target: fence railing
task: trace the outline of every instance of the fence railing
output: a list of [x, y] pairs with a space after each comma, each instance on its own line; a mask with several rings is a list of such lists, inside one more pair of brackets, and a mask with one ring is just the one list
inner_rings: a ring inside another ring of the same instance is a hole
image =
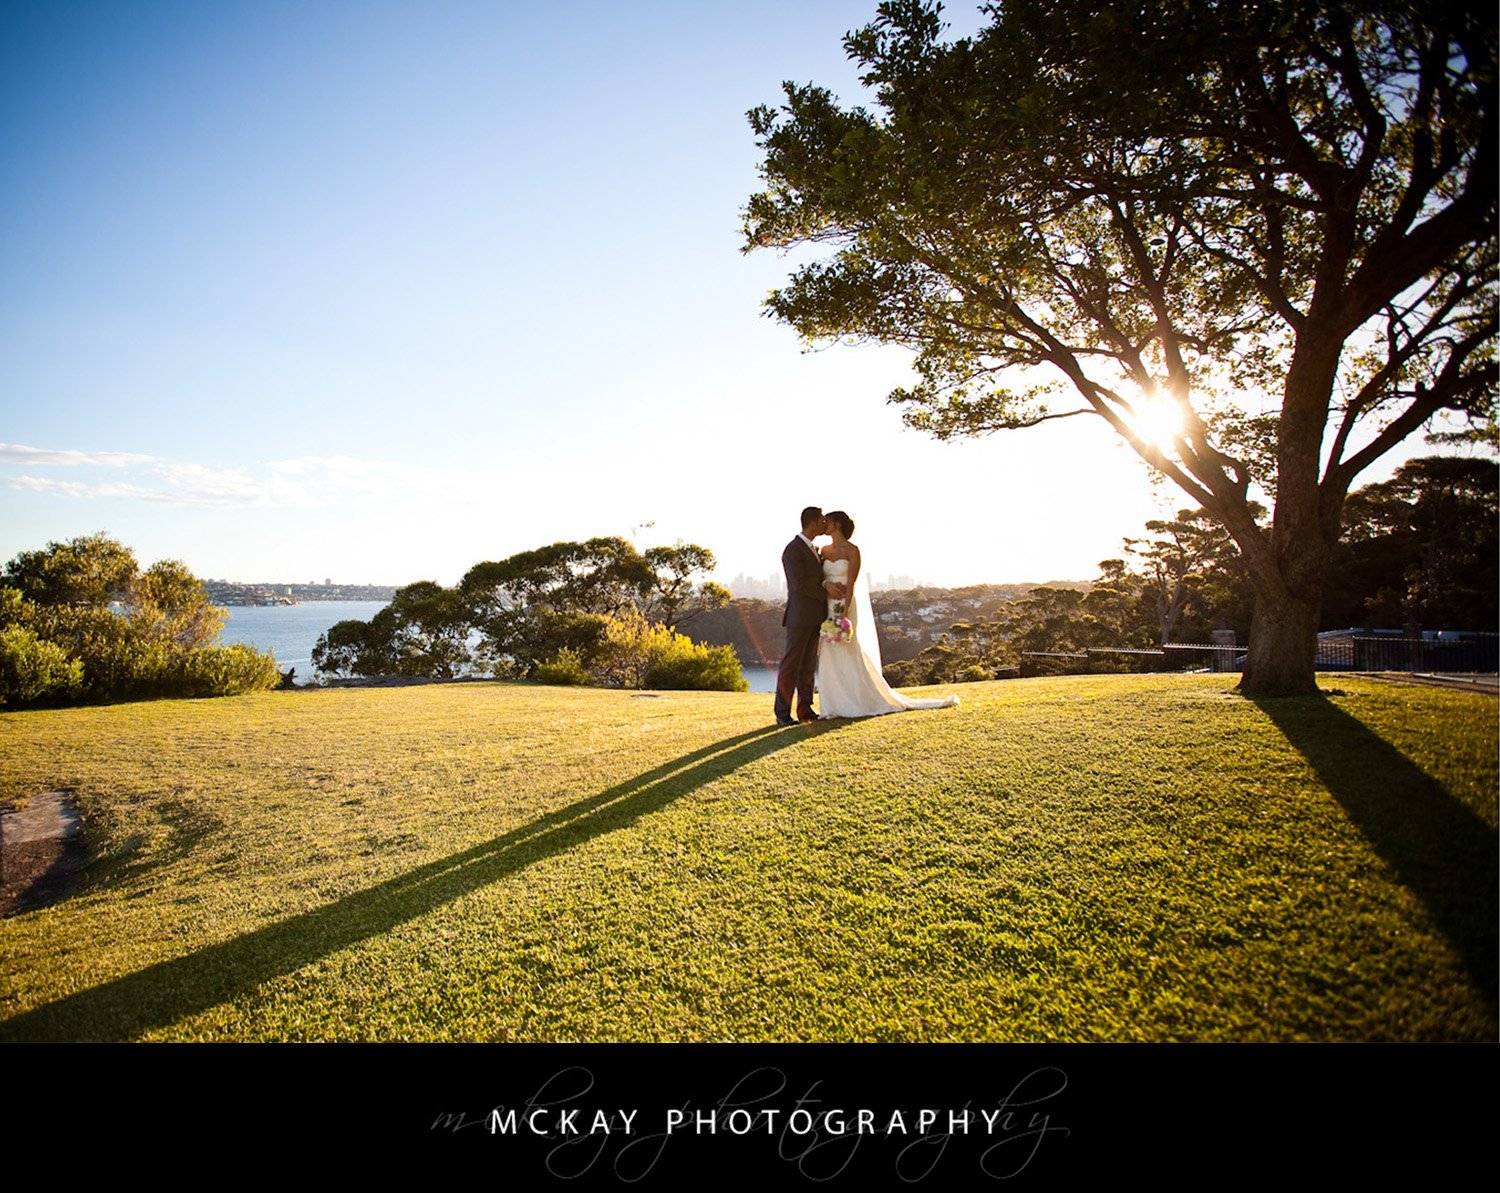
[[1450, 638], [1432, 637], [1413, 638], [1369, 635], [1354, 635], [1320, 639], [1316, 667], [1321, 670], [1436, 672], [1466, 673], [1493, 672], [1497, 671], [1497, 635], [1492, 633]]
[[1154, 648], [1094, 647], [1081, 652], [1023, 652], [1020, 672], [1024, 675], [1066, 674], [1237, 671], [1243, 664], [1244, 646], [1190, 643]]
[[[1449, 638], [1403, 638], [1380, 635], [1347, 635], [1319, 640], [1315, 669], [1322, 670], [1488, 673], [1497, 671], [1498, 637], [1493, 632]], [[1156, 648], [1091, 647], [1081, 652], [1022, 652], [1021, 675], [1174, 672], [1235, 672], [1243, 670], [1246, 646], [1200, 643], [1176, 643]]]

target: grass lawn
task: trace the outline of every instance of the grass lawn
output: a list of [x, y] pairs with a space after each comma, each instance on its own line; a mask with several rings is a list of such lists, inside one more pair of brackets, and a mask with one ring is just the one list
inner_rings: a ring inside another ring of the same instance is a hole
[[1254, 703], [1230, 693], [1233, 676], [1038, 679], [962, 686], [963, 708], [783, 730], [770, 727], [770, 696], [714, 693], [641, 694], [486, 683], [298, 692], [0, 715], [0, 799], [67, 788], [85, 816], [92, 861], [70, 899], [0, 921], [0, 1039], [664, 1041], [799, 1040], [1493, 1040], [1497, 1033], [1496, 700], [1482, 695], [1328, 675], [1329, 697]]

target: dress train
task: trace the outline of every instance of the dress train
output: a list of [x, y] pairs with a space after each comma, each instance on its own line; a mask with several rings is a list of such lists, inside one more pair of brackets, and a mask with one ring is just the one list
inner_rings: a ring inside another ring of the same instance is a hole
[[[862, 574], [857, 579], [852, 601], [842, 602], [855, 630], [852, 639], [841, 643], [824, 640], [819, 645], [817, 684], [820, 716], [846, 718], [865, 717], [900, 711], [936, 709], [959, 706], [958, 696], [932, 699], [919, 699], [908, 697], [890, 687], [882, 676], [879, 644], [867, 582]], [[846, 584], [849, 567], [849, 560], [824, 560], [824, 580]], [[836, 602], [830, 602], [830, 613]]]

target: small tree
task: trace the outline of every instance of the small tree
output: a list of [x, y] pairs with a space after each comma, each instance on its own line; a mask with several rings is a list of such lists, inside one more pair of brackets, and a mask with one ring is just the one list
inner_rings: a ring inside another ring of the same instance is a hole
[[320, 636], [313, 648], [311, 658], [314, 668], [321, 672], [345, 676], [386, 674], [396, 671], [389, 638], [375, 629], [373, 623], [347, 618], [336, 623]]
[[217, 639], [226, 621], [226, 611], [213, 605], [201, 582], [179, 561], [170, 560], [156, 562], [146, 571], [133, 578], [126, 587], [124, 604], [127, 613], [142, 635], [181, 650], [191, 650], [212, 645]]
[[42, 550], [23, 551], [6, 564], [4, 584], [19, 591], [25, 600], [38, 607], [102, 608], [125, 598], [138, 574], [138, 565], [132, 550], [103, 533], [74, 538], [67, 542], [52, 542]]
[[673, 629], [698, 619], [729, 604], [733, 596], [725, 586], [702, 579], [714, 570], [716, 562], [712, 552], [698, 545], [680, 543], [670, 547], [662, 546], [651, 548], [644, 552], [643, 558], [653, 577], [639, 605], [640, 610], [651, 622]]
[[472, 660], [468, 643], [471, 631], [469, 607], [459, 592], [430, 581], [421, 581], [398, 589], [386, 609], [377, 614], [373, 625], [374, 639], [395, 663], [398, 673], [446, 678], [460, 674]]
[[[1181, 510], [1173, 520], [1150, 520], [1144, 526], [1151, 538], [1126, 538], [1125, 550], [1139, 562], [1157, 619], [1158, 643], [1168, 644], [1191, 603], [1227, 617], [1237, 589], [1244, 581], [1244, 566], [1235, 543], [1221, 525], [1203, 510]], [[1257, 519], [1264, 516], [1263, 508], [1255, 504], [1250, 511]]]
[[[1240, 549], [1256, 598], [1242, 691], [1257, 695], [1311, 693], [1322, 586], [1352, 480], [1445, 410], [1487, 421], [1494, 409], [1497, 178], [1496, 11], [1493, 4], [1413, 0], [1358, 6], [1327, 1], [1005, 0], [988, 8], [992, 23], [973, 38], [943, 44], [938, 6], [895, 0], [845, 42], [880, 110], [842, 109], [825, 89], [787, 84], [785, 106], [749, 114], [763, 152], [765, 186], [746, 210], [746, 247], [828, 244], [832, 258], [800, 268], [766, 305], [810, 340], [865, 339], [914, 347], [920, 384], [891, 393], [911, 425], [943, 437], [1019, 428], [1086, 413], [1101, 418], [1223, 525]], [[1254, 489], [1275, 497], [1268, 528], [1253, 516]]]

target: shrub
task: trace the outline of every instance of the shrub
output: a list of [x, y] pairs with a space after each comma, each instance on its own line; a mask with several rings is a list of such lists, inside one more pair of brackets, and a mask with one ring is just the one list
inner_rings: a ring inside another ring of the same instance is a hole
[[598, 680], [609, 687], [743, 691], [748, 689], [732, 646], [712, 647], [690, 641], [689, 637], [650, 623], [635, 610], [626, 610], [620, 615], [609, 618], [605, 638], [590, 669]]
[[670, 645], [655, 658], [645, 677], [644, 687], [661, 690], [695, 690], [748, 691], [748, 683], [743, 676], [737, 655], [731, 646], [711, 646], [693, 642], [684, 635], [672, 633]]
[[279, 675], [272, 657], [245, 646], [212, 646], [224, 622], [224, 611], [214, 606], [201, 584], [181, 562], [161, 561], [141, 573], [130, 550], [101, 534], [48, 545], [43, 551], [24, 552], [8, 563], [0, 587], [0, 626], [5, 626], [0, 669], [0, 700], [12, 704], [74, 700], [102, 701], [159, 696], [223, 695], [277, 686]]
[[257, 651], [243, 644], [203, 648], [179, 656], [173, 671], [173, 689], [180, 694], [196, 696], [224, 696], [274, 688], [280, 684], [280, 674], [272, 654]]
[[584, 667], [578, 652], [570, 648], [563, 648], [553, 660], [538, 664], [534, 670], [533, 678], [542, 684], [561, 685], [587, 685], [592, 677]]
[[18, 625], [10, 625], [0, 632], [0, 706], [22, 707], [39, 703], [59, 703], [76, 696], [84, 684], [84, 668], [81, 662], [70, 658], [62, 647], [39, 638], [31, 629]]

